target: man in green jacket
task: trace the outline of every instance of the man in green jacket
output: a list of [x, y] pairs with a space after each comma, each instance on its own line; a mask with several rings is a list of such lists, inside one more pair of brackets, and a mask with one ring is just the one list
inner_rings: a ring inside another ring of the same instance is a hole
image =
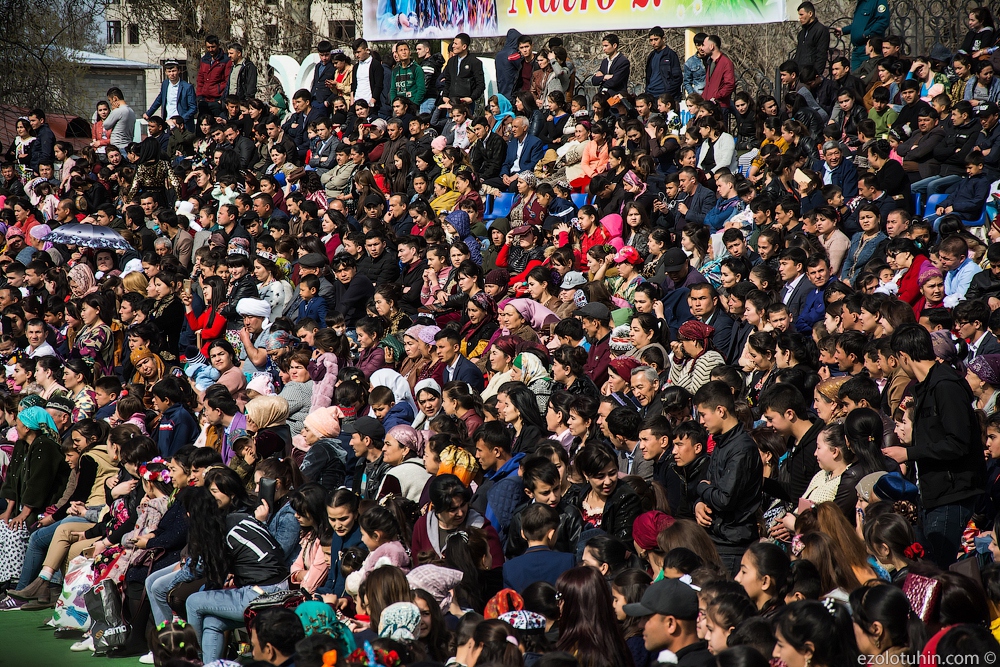
[[404, 97], [419, 106], [424, 99], [426, 89], [423, 68], [411, 59], [409, 44], [405, 42], [398, 42], [395, 48], [397, 63], [392, 69], [390, 90], [393, 98]]

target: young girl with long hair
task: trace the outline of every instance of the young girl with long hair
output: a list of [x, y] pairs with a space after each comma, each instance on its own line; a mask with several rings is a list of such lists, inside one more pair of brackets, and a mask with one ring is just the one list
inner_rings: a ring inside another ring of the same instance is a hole
[[300, 542], [301, 548], [298, 556], [290, 569], [290, 582], [312, 593], [325, 582], [331, 566], [331, 547], [332, 529], [326, 513], [326, 492], [323, 487], [315, 483], [308, 483], [292, 491], [289, 502], [303, 531], [303, 536]]
[[643, 635], [644, 618], [640, 617], [628, 616], [624, 611], [624, 605], [638, 603], [641, 599], [644, 592], [652, 582], [651, 578], [645, 571], [630, 569], [621, 573], [612, 580], [611, 589], [615, 615], [620, 625], [624, 639], [631, 653], [634, 665], [643, 666], [649, 663], [650, 653], [645, 647]]
[[557, 649], [568, 652], [576, 658], [581, 667], [633, 667], [633, 659], [615, 615], [612, 594], [599, 571], [589, 567], [577, 567], [564, 572], [557, 580], [556, 587], [559, 598], [560, 614], [559, 624], [560, 632]]

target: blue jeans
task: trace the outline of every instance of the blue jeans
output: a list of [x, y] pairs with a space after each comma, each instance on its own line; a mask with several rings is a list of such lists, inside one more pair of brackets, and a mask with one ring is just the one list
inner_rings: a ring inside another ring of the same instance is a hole
[[[33, 532], [30, 537], [17, 588], [21, 590], [31, 583], [41, 572], [43, 562], [56, 529], [63, 523], [77, 523], [82, 522], [89, 523], [85, 518], [72, 516], [63, 519], [48, 526], [39, 529]], [[62, 582], [62, 573], [54, 573], [50, 583], [57, 584]]]
[[197, 576], [191, 572], [186, 564], [182, 564], [181, 569], [177, 570], [168, 567], [150, 574], [145, 581], [145, 588], [150, 604], [155, 626], [173, 619], [174, 614], [167, 601], [169, 593], [176, 585], [196, 580]]
[[940, 567], [944, 569], [954, 562], [960, 549], [962, 533], [974, 511], [974, 501], [965, 501], [958, 503], [944, 505], [928, 510], [924, 510], [921, 514], [922, 541], [929, 549], [931, 559]]
[[262, 594], [287, 589], [288, 585], [287, 580], [271, 586], [247, 586], [235, 589], [215, 590], [198, 592], [189, 597], [186, 604], [188, 621], [198, 635], [203, 654], [202, 663], [206, 664], [222, 658], [225, 647], [224, 642], [224, 632], [243, 626], [244, 612], [250, 603]]
[[421, 104], [419, 109], [421, 113], [432, 113], [436, 107], [436, 99], [432, 97], [424, 100]]

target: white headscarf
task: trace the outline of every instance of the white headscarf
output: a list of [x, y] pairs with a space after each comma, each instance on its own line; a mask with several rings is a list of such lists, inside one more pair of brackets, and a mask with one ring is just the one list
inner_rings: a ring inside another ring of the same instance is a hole
[[372, 387], [384, 386], [389, 388], [393, 391], [394, 397], [396, 402], [407, 402], [416, 413], [418, 409], [410, 389], [409, 384], [406, 379], [393, 369], [383, 368], [373, 373], [370, 379]]

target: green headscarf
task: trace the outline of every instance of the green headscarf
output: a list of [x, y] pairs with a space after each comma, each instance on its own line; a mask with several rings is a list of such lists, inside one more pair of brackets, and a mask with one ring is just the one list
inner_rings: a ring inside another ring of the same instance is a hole
[[308, 601], [300, 604], [296, 607], [295, 612], [299, 617], [307, 636], [319, 633], [329, 635], [338, 645], [337, 650], [339, 655], [346, 656], [355, 650], [356, 644], [353, 634], [344, 623], [338, 619], [332, 607], [325, 603], [317, 601]]

